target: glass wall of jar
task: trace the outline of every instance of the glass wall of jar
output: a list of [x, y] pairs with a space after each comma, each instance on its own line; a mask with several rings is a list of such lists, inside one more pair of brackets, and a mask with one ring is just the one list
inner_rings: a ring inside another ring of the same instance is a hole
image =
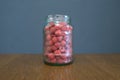
[[44, 62], [48, 64], [59, 65], [63, 65], [72, 63], [73, 59], [72, 48], [72, 29], [73, 29], [71, 25], [69, 25], [69, 17], [66, 15], [48, 15], [47, 23], [49, 23], [45, 26], [44, 31], [44, 56], [43, 54], [44, 58]]

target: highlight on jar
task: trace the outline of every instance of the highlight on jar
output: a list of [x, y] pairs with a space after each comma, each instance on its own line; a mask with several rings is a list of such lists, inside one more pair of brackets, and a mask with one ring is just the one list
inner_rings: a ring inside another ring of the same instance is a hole
[[68, 64], [73, 62], [72, 43], [72, 32], [73, 28], [69, 23], [69, 17], [66, 15], [60, 15], [56, 14], [58, 15], [48, 15], [47, 24], [44, 28], [44, 52], [43, 57], [44, 55], [44, 61], [45, 63], [54, 64]]

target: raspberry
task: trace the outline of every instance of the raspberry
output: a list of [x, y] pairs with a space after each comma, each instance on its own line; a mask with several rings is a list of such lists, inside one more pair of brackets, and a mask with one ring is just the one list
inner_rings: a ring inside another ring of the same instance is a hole
[[51, 39], [51, 36], [49, 35], [47, 35], [46, 39], [49, 40]]
[[72, 26], [68, 25], [67, 26], [67, 30], [70, 31], [73, 29]]
[[56, 63], [56, 59], [55, 58], [49, 61], [52, 63]]
[[51, 47], [47, 47], [46, 51], [48, 52], [51, 51]]
[[66, 44], [67, 43], [63, 40], [61, 43], [62, 46], [65, 46]]
[[56, 61], [59, 63], [64, 63], [64, 60], [60, 59]]
[[46, 36], [47, 34], [51, 34], [50, 33], [49, 31], [45, 31]]
[[59, 26], [55, 26], [56, 31], [57, 30], [60, 30], [61, 27]]
[[61, 55], [60, 57], [64, 60], [66, 60], [67, 56], [66, 58], [66, 55]]
[[57, 56], [55, 57], [57, 61], [58, 60], [60, 59], [60, 56]]
[[69, 29], [70, 30], [74, 29], [70, 26]]
[[54, 33], [56, 31], [55, 27], [51, 27], [50, 30], [51, 33]]
[[50, 27], [51, 26], [54, 26], [55, 25], [54, 22], [49, 22]]
[[54, 43], [57, 42], [57, 38], [55, 37], [53, 37], [52, 40]]
[[53, 42], [51, 40], [47, 43], [50, 45], [53, 45]]
[[66, 31], [67, 29], [67, 27], [62, 27], [62, 29], [60, 30]]
[[55, 44], [55, 45], [57, 48], [60, 47], [60, 43], [58, 42], [56, 43]]
[[66, 51], [64, 47], [62, 48], [61, 49], [62, 54], [63, 53], [67, 52]]
[[57, 54], [61, 54], [60, 50], [57, 50], [53, 53]]
[[62, 34], [61, 30], [58, 30], [54, 33], [58, 36], [62, 35]]
[[50, 53], [49, 52], [48, 57], [50, 60], [55, 58], [54, 54]]
[[45, 48], [44, 55], [46, 59], [46, 61], [48, 61], [50, 63], [56, 63], [60, 64], [67, 63], [72, 60], [72, 55], [71, 57], [72, 53], [72, 31], [71, 33], [72, 29], [72, 26], [68, 24], [65, 22], [61, 22], [57, 24], [56, 24], [53, 22], [48, 22], [50, 23], [46, 26], [44, 30], [45, 32], [46, 37], [45, 38]]
[[55, 37], [55, 34], [51, 34], [52, 37]]
[[63, 37], [62, 36], [58, 36], [60, 37], [57, 37], [58, 41], [61, 41]]
[[49, 30], [49, 27], [47, 25], [44, 30], [47, 31]]
[[67, 35], [64, 33], [61, 34], [63, 37]]
[[64, 40], [67, 41], [69, 40], [69, 36], [64, 36]]
[[57, 48], [55, 46], [52, 46], [51, 48], [54, 52]]

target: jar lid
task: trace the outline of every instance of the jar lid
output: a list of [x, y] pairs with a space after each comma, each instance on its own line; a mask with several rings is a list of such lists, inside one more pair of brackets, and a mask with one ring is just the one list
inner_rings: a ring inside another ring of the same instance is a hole
[[48, 20], [46, 21], [50, 22], [54, 22], [57, 23], [61, 22], [65, 22], [69, 23], [69, 17], [67, 15], [63, 15], [57, 14], [55, 15], [48, 15]]

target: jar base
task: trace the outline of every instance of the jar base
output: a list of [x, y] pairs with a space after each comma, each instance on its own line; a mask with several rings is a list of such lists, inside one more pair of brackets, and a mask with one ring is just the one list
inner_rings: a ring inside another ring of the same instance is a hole
[[47, 65], [54, 66], [64, 66], [69, 65], [73, 63], [73, 60], [71, 61], [70, 62], [61, 64], [57, 63], [50, 63], [45, 61], [43, 62]]

